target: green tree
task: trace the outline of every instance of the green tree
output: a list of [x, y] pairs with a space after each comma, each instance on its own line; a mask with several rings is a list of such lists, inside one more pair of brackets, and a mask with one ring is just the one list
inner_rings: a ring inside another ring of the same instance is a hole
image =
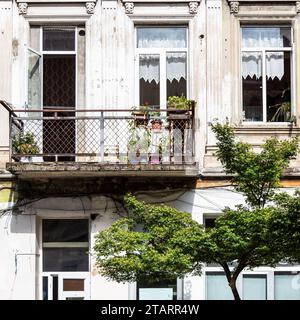
[[270, 238], [272, 242], [273, 250], [280, 250], [285, 260], [292, 263], [294, 262], [299, 263], [300, 259], [300, 191], [298, 190], [293, 195], [289, 195], [286, 193], [281, 193], [275, 196], [274, 199], [275, 207], [272, 211], [272, 219], [270, 219], [268, 229], [269, 227]]
[[216, 222], [215, 228], [206, 230], [204, 240], [200, 244], [201, 248], [199, 257], [203, 262], [220, 264], [224, 271], [235, 300], [241, 299], [236, 287], [237, 276], [246, 268], [250, 269], [264, 265], [273, 266], [281, 260], [285, 253], [282, 248], [274, 246], [272, 236], [275, 224], [275, 218], [279, 224], [281, 220], [275, 207], [266, 207], [267, 203], [274, 199], [275, 189], [280, 186], [280, 178], [292, 158], [296, 156], [298, 149], [298, 138], [283, 141], [273, 138], [268, 139], [262, 146], [260, 152], [255, 152], [249, 144], [236, 141], [233, 128], [226, 124], [212, 124], [212, 131], [216, 134], [218, 148], [216, 155], [224, 167], [226, 172], [232, 176], [232, 182], [235, 189], [244, 194], [248, 206], [239, 206], [235, 209], [226, 208]]
[[192, 243], [199, 239], [203, 231], [203, 227], [193, 220], [192, 220], [189, 213], [185, 213], [165, 205], [151, 205], [139, 201], [133, 196], [129, 194], [125, 197], [124, 202], [126, 207], [130, 213], [128, 218], [123, 218], [114, 223], [111, 227], [99, 233], [96, 237], [94, 248], [96, 263], [102, 275], [119, 282], [148, 280], [155, 282], [161, 280], [172, 280], [178, 277], [182, 277], [187, 273], [199, 274], [201, 269], [200, 263], [194, 259], [195, 252], [190, 252], [185, 250], [185, 246], [177, 246], [178, 241], [182, 243]]
[[298, 151], [298, 138], [296, 137], [286, 140], [280, 141], [276, 138], [269, 138], [262, 146], [260, 152], [255, 152], [250, 144], [236, 141], [233, 128], [227, 124], [223, 125], [219, 123], [211, 125], [212, 130], [215, 134], [217, 139], [217, 150], [216, 155], [224, 167], [227, 174], [232, 175], [232, 182], [236, 190], [241, 192], [245, 195], [247, 203], [252, 207], [264, 207], [274, 194], [276, 188], [280, 186], [280, 178], [283, 172], [288, 166], [291, 159], [295, 157]]

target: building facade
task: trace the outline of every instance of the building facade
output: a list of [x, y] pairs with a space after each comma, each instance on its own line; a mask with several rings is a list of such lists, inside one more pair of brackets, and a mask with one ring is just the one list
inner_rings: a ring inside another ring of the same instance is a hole
[[[300, 1], [174, 0], [97, 0], [93, 1], [75, 0], [56, 1], [52, 0], [0, 0], [0, 230], [0, 299], [182, 299], [233, 299], [220, 266], [206, 265], [202, 276], [178, 279], [172, 283], [162, 283], [154, 288], [144, 283], [119, 284], [103, 278], [96, 269], [92, 250], [95, 234], [109, 226], [124, 214], [120, 200], [127, 191], [134, 192], [138, 198], [153, 203], [165, 203], [190, 213], [200, 223], [210, 227], [225, 207], [244, 203], [244, 197], [233, 190], [220, 164], [215, 158], [216, 142], [209, 125], [214, 119], [234, 125], [237, 137], [258, 149], [265, 139], [272, 136], [285, 139], [300, 132]], [[245, 270], [238, 279], [238, 288], [242, 299], [300, 299], [300, 266], [282, 263], [277, 268], [261, 267], [251, 271]], [[300, 185], [300, 157], [291, 162], [282, 179], [282, 189], [292, 194]], [[168, 109], [167, 98], [182, 95], [196, 102], [181, 113]], [[140, 112], [151, 106], [151, 113]]]

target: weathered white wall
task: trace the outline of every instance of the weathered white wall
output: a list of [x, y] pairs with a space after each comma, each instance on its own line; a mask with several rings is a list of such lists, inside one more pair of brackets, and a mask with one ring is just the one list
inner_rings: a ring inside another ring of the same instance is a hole
[[[12, 43], [12, 1], [0, 1], [0, 100], [11, 101], [11, 65]], [[5, 162], [9, 161], [8, 160], [9, 148], [9, 126], [8, 113], [5, 109], [0, 106], [0, 169], [5, 167]]]
[[134, 104], [134, 26], [132, 22], [125, 13], [124, 7], [120, 4], [114, 8], [103, 8], [100, 2], [98, 2], [94, 13], [87, 23], [87, 32], [86, 36], [87, 52], [87, 105], [96, 108], [109, 108], [118, 109], [131, 108]]
[[10, 101], [11, 97], [11, 91], [10, 93], [11, 83], [11, 65], [12, 43], [12, 23], [13, 25], [12, 16], [12, 1], [0, 1], [0, 63], [0, 100], [5, 100]]
[[23, 215], [13, 216], [8, 214], [0, 217], [0, 242], [1, 246], [0, 255], [0, 299], [9, 299], [16, 300], [20, 299], [31, 300], [35, 300], [35, 280], [36, 274], [35, 270], [36, 256], [35, 216]]

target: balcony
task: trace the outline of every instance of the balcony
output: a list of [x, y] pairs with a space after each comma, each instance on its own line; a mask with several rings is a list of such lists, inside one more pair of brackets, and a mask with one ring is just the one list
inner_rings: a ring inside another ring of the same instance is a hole
[[198, 172], [194, 157], [194, 115], [192, 110], [181, 112], [174, 110], [154, 110], [143, 113], [131, 110], [83, 110], [49, 108], [41, 110], [18, 110], [10, 111], [10, 161], [6, 166], [7, 170], [23, 178], [67, 177], [112, 176], [196, 176]]

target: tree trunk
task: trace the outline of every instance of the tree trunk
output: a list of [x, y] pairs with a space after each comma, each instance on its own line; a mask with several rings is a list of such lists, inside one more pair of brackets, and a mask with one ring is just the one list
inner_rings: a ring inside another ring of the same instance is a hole
[[236, 278], [234, 277], [232, 277], [230, 281], [230, 287], [231, 289], [235, 300], [241, 300], [240, 296], [236, 287]]
[[227, 280], [233, 294], [235, 300], [241, 300], [238, 291], [236, 287], [236, 281], [239, 274], [243, 268], [242, 265], [239, 265], [235, 273], [232, 275], [229, 268], [227, 263], [220, 263], [223, 268], [224, 269]]

